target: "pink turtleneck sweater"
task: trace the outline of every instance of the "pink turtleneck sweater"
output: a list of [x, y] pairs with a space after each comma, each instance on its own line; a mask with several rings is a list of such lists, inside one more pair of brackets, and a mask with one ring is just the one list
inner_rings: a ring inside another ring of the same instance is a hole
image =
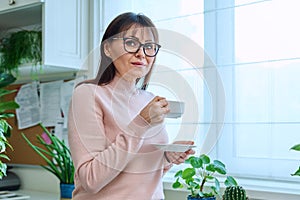
[[73, 193], [73, 200], [140, 200], [163, 199], [162, 177], [166, 163], [163, 158], [163, 152], [155, 148], [151, 143], [168, 143], [168, 138], [163, 124], [152, 126], [139, 116], [140, 111], [154, 98], [154, 95], [146, 91], [137, 89], [133, 83], [128, 82], [122, 78], [115, 77], [113, 81], [107, 85], [103, 86], [99, 86], [94, 84], [82, 84], [75, 88], [70, 106], [68, 127], [69, 131], [69, 144], [76, 171], [75, 174], [75, 189]]

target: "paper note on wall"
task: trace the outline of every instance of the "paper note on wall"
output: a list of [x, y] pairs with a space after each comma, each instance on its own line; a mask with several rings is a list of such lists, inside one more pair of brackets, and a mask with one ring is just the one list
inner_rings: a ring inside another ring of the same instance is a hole
[[61, 102], [60, 104], [61, 108], [64, 118], [64, 128], [67, 128], [67, 124], [68, 116], [69, 106], [71, 99], [73, 91], [74, 86], [75, 84], [75, 80], [73, 80], [71, 81], [65, 82], [62, 84], [60, 92], [61, 92]]
[[64, 82], [61, 86], [60, 93], [61, 91], [61, 100], [60, 102], [61, 110], [63, 114], [64, 120], [64, 124], [63, 128], [67, 128], [68, 115], [69, 109], [69, 105], [71, 101], [72, 96], [74, 88], [78, 83], [84, 80], [84, 77], [77, 77], [79, 78], [70, 81]]
[[62, 83], [63, 85], [63, 80], [59, 80], [61, 81], [55, 81], [51, 82], [43, 83], [40, 84], [40, 95], [41, 115], [41, 120], [44, 126], [48, 127], [49, 126], [55, 126], [58, 120], [62, 118], [61, 114], [60, 105], [61, 96], [60, 95], [60, 90]]
[[33, 82], [33, 83], [22, 85], [17, 94], [15, 98], [15, 101], [19, 104], [20, 108], [16, 109], [16, 115], [18, 123], [18, 128], [21, 129], [27, 128], [36, 125], [41, 122], [40, 121], [40, 107], [39, 103], [38, 90], [37, 91], [38, 84], [37, 82]]

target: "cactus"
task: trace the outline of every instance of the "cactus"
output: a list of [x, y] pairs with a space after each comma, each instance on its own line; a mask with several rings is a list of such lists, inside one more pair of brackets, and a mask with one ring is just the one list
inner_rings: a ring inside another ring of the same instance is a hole
[[247, 200], [246, 191], [240, 186], [228, 186], [225, 190], [223, 196], [223, 200]]

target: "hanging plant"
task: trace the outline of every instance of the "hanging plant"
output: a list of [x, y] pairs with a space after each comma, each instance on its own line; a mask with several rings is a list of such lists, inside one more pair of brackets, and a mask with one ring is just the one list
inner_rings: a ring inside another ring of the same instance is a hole
[[16, 32], [12, 33], [7, 37], [2, 38], [0, 41], [0, 72], [8, 72], [6, 73], [18, 72], [18, 67], [23, 64], [27, 63], [31, 63], [35, 66], [41, 63], [42, 59], [42, 31], [26, 30]]

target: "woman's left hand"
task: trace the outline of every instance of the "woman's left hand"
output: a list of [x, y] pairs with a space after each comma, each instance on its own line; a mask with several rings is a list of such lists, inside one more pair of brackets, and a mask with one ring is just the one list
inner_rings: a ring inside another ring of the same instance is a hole
[[[190, 149], [185, 152], [171, 152], [169, 151], [165, 152], [165, 156], [168, 162], [173, 163], [178, 165], [179, 164], [184, 163], [184, 162], [188, 157], [190, 155], [195, 154], [195, 151], [192, 149]], [[177, 141], [173, 143], [176, 144], [181, 144], [192, 145], [195, 143], [192, 141]]]

